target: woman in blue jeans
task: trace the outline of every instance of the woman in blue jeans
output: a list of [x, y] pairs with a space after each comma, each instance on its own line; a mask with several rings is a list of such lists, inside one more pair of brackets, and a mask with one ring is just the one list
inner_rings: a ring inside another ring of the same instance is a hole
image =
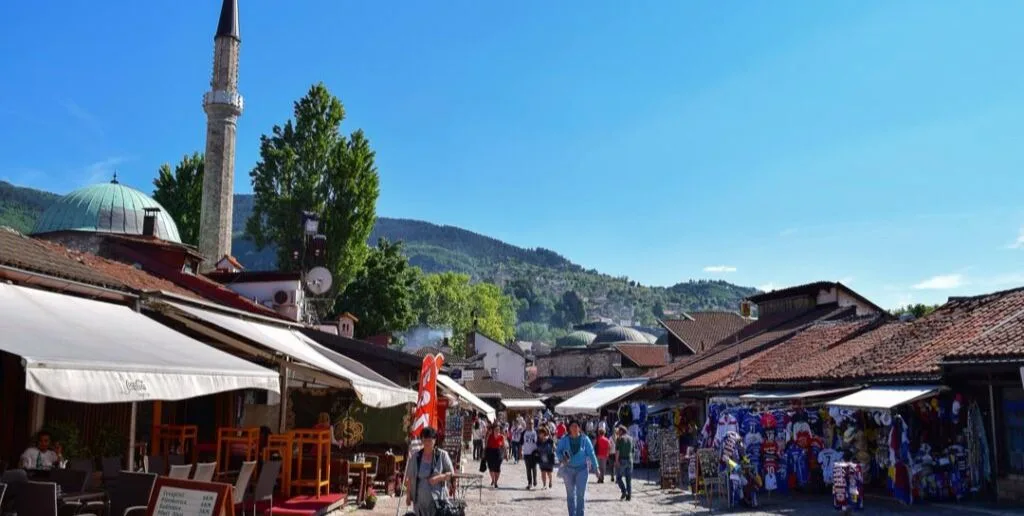
[[574, 420], [569, 423], [568, 433], [559, 440], [555, 452], [561, 463], [559, 474], [565, 482], [566, 487], [568, 512], [569, 516], [583, 516], [585, 512], [585, 498], [589, 473], [597, 468], [598, 460], [592, 443], [588, 437], [581, 434], [579, 422]]

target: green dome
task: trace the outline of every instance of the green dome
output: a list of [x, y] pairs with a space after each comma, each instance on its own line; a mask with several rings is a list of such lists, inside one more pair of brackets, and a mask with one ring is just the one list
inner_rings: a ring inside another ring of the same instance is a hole
[[570, 348], [587, 347], [595, 339], [596, 335], [590, 332], [579, 330], [570, 333], [556, 341], [556, 348]]
[[612, 326], [597, 334], [591, 345], [607, 345], [621, 343], [640, 343], [647, 344], [652, 343], [644, 333], [634, 329], [620, 326]]
[[146, 194], [127, 186], [114, 182], [90, 185], [67, 194], [47, 208], [37, 222], [33, 234], [63, 231], [75, 231], [139, 235], [143, 233], [144, 209], [155, 208], [159, 210], [157, 214], [156, 236], [164, 240], [180, 243], [180, 236], [175, 222], [162, 206]]

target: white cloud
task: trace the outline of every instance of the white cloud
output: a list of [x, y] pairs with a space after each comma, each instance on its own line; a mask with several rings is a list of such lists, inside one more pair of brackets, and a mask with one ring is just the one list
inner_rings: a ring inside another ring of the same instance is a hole
[[103, 160], [92, 163], [83, 168], [87, 179], [85, 184], [95, 184], [101, 182], [108, 181], [113, 178], [113, 175], [116, 171], [116, 166], [127, 161], [129, 158], [122, 156], [114, 156]]
[[949, 274], [947, 275], [940, 275], [929, 278], [919, 283], [915, 284], [912, 288], [919, 290], [941, 290], [954, 289], [962, 286], [966, 284], [965, 278], [960, 274]]
[[771, 282], [755, 287], [759, 290], [765, 292], [770, 292], [779, 288], [775, 283]]
[[729, 273], [736, 272], [737, 268], [733, 266], [723, 265], [718, 265], [714, 266], [708, 266], [704, 267], [703, 271], [710, 273]]
[[1024, 226], [1019, 231], [1018, 235], [1015, 241], [1008, 246], [1011, 249], [1020, 249], [1024, 248]]

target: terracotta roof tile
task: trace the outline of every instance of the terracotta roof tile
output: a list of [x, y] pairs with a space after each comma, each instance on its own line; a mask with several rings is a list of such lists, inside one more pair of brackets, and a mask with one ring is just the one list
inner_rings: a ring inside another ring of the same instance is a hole
[[740, 388], [751, 387], [774, 372], [787, 367], [799, 367], [813, 376], [817, 375], [820, 364], [810, 358], [822, 350], [833, 346], [847, 339], [879, 319], [873, 317], [861, 317], [850, 320], [817, 322], [794, 334], [766, 350], [756, 353], [740, 361], [739, 366], [734, 362], [691, 379], [683, 383], [683, 387], [694, 388]]
[[[841, 343], [808, 353], [804, 360], [786, 367], [782, 367], [763, 376], [761, 380], [766, 382], [777, 381], [802, 381], [835, 379], [841, 375], [845, 365], [852, 360], [863, 356], [876, 346], [889, 339], [907, 323], [895, 322], [888, 322]], [[813, 367], [807, 366], [814, 363]]]
[[126, 291], [130, 288], [116, 278], [92, 269], [81, 260], [58, 253], [40, 240], [25, 236], [9, 228], [0, 227], [0, 264], [24, 270], [96, 286]]
[[847, 318], [855, 313], [855, 307], [838, 307], [835, 303], [818, 306], [810, 310], [780, 314], [749, 324], [735, 334], [724, 339], [707, 352], [659, 369], [647, 376], [654, 378], [653, 384], [684, 381], [752, 354], [771, 346], [794, 333], [815, 322]]
[[750, 323], [751, 319], [744, 318], [737, 312], [717, 311], [685, 313], [688, 318], [659, 321], [663, 327], [686, 345], [695, 353], [699, 353], [707, 349], [724, 338], [734, 333]]
[[638, 367], [643, 368], [648, 368], [665, 366], [669, 361], [668, 351], [667, 346], [650, 344], [618, 344], [613, 346], [626, 358], [632, 362]]

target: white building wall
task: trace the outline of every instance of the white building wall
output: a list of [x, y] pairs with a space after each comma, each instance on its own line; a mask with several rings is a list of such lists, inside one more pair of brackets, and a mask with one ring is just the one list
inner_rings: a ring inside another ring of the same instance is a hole
[[483, 360], [486, 373], [491, 374], [494, 380], [519, 388], [525, 388], [526, 366], [525, 358], [502, 345], [478, 333], [473, 333], [476, 354], [485, 353]]

